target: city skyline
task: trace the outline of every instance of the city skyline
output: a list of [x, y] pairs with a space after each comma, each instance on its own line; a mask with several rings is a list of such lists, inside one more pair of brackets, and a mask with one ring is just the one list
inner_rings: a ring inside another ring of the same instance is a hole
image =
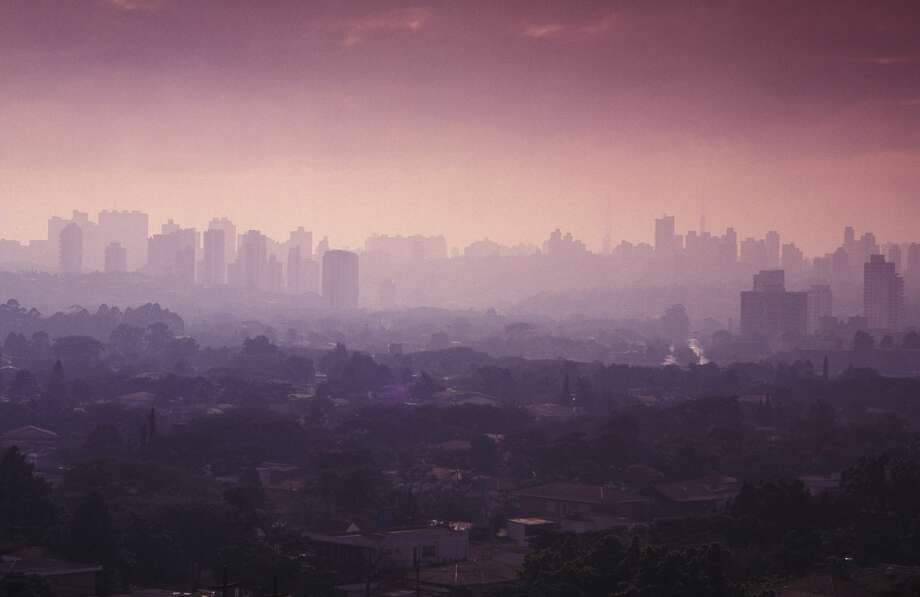
[[909, 4], [843, 2], [651, 7], [643, 3], [489, 4], [280, 2], [258, 9], [244, 3], [178, 2], [172, 0], [102, 0], [80, 4], [7, 1], [0, 8], [0, 73], [7, 83], [0, 92], [1, 202], [19, 207], [6, 215], [4, 236], [20, 240], [39, 237], [43, 224], [39, 213], [66, 213], [75, 202], [90, 212], [111, 208], [148, 210], [157, 225], [169, 216], [200, 229], [215, 212], [279, 238], [289, 219], [304, 222], [351, 247], [370, 234], [439, 231], [461, 246], [486, 237], [505, 243], [541, 241], [556, 226], [571, 231], [594, 249], [603, 243], [609, 201], [611, 237], [638, 243], [652, 238], [646, 222], [666, 212], [695, 223], [705, 202], [709, 229], [721, 230], [731, 223], [757, 237], [775, 228], [813, 255], [837, 239], [837, 229], [854, 221], [886, 238], [907, 239], [920, 212], [920, 87], [915, 76], [920, 44], [911, 28], [917, 9]]

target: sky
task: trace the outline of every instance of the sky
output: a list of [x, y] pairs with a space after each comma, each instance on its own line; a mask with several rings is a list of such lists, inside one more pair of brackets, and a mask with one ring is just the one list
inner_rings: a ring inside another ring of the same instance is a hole
[[608, 217], [613, 240], [652, 241], [654, 217], [674, 213], [680, 231], [698, 228], [702, 211], [712, 232], [733, 224], [743, 238], [776, 229], [811, 254], [824, 254], [840, 241], [845, 224], [872, 230], [883, 240], [920, 240], [920, 4], [916, 2], [784, 1], [706, 2], [490, 1], [198, 0], [0, 0], [0, 238], [44, 238], [48, 216], [113, 208], [147, 210], [156, 226], [168, 218], [202, 229], [211, 216], [230, 216], [242, 229], [257, 228], [279, 239], [300, 224], [342, 247], [358, 246], [373, 233], [444, 233], [453, 247], [486, 237], [506, 243], [540, 243], [556, 226], [572, 232], [594, 249], [600, 246]]

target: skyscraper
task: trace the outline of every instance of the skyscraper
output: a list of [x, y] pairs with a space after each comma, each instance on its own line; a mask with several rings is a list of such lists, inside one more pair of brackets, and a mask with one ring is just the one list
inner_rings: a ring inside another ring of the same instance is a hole
[[290, 232], [288, 243], [289, 248], [295, 247], [299, 248], [300, 259], [311, 259], [313, 255], [313, 236], [311, 231], [307, 231], [302, 226]]
[[674, 216], [669, 216], [665, 215], [655, 220], [655, 252], [658, 257], [673, 257], [677, 252], [677, 242], [675, 222]]
[[328, 307], [335, 309], [353, 309], [358, 307], [359, 293], [358, 285], [359, 275], [359, 266], [358, 255], [352, 252], [340, 250], [329, 250], [324, 253], [322, 265], [322, 294]]
[[81, 228], [76, 222], [71, 222], [63, 227], [59, 234], [59, 271], [64, 274], [78, 274], [82, 272], [83, 266], [83, 233]]
[[911, 296], [916, 296], [920, 290], [920, 244], [916, 243], [911, 243], [907, 250], [907, 255], [906, 276], [909, 292]]
[[803, 292], [787, 292], [785, 288], [785, 276], [783, 270], [769, 270], [754, 275], [753, 291], [741, 291], [741, 335], [750, 338], [762, 338], [770, 340], [783, 335], [801, 336], [807, 332], [807, 294]]
[[163, 226], [163, 233], [151, 236], [148, 240], [148, 258], [146, 271], [149, 275], [173, 278], [185, 285], [193, 285], [195, 281], [196, 264], [199, 241], [199, 233], [193, 228], [183, 229], [171, 221]]
[[219, 228], [210, 228], [203, 233], [203, 256], [201, 272], [201, 283], [207, 286], [214, 286], [226, 283], [227, 266], [226, 253], [226, 234], [224, 230]]
[[791, 273], [800, 273], [804, 268], [804, 253], [793, 243], [787, 243], [782, 245], [781, 260], [781, 266], [784, 271]]
[[112, 242], [107, 245], [105, 252], [105, 273], [122, 273], [127, 271], [128, 255], [127, 249], [120, 242]]
[[820, 328], [820, 323], [823, 318], [833, 316], [833, 297], [830, 285], [823, 284], [821, 285], [812, 285], [808, 292], [808, 334], [815, 334]]
[[286, 270], [287, 276], [287, 291], [292, 294], [300, 294], [304, 291], [303, 286], [302, 274], [304, 261], [301, 256], [301, 247], [296, 245], [290, 247], [288, 251], [287, 264]]
[[252, 290], [264, 289], [267, 283], [268, 271], [268, 261], [267, 238], [259, 230], [249, 230], [239, 238], [238, 255], [239, 282], [242, 287]]
[[225, 263], [234, 263], [237, 259], [237, 250], [238, 240], [236, 227], [230, 219], [225, 218], [213, 218], [209, 223], [209, 229], [216, 230], [222, 230], [224, 234], [225, 249], [224, 254]]
[[780, 254], [781, 246], [779, 233], [775, 231], [769, 231], [766, 235], [764, 241], [766, 253], [766, 261], [767, 267], [778, 267], [780, 264]]
[[149, 228], [149, 215], [139, 211], [126, 211], [104, 210], [99, 212], [98, 218], [99, 234], [106, 247], [115, 242], [120, 243], [127, 253], [127, 269], [132, 271], [142, 268], [147, 261], [147, 255]]
[[887, 262], [883, 255], [873, 254], [864, 266], [864, 316], [867, 320], [869, 328], [874, 330], [897, 331], [899, 327], [904, 295], [904, 288], [903, 279], [896, 272], [894, 263]]

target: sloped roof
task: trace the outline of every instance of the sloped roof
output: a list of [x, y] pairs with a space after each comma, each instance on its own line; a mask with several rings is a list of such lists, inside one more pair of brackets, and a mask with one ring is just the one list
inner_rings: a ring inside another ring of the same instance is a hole
[[52, 431], [32, 425], [27, 425], [6, 432], [0, 435], [0, 439], [5, 441], [16, 440], [27, 440], [31, 441], [44, 440], [54, 440], [59, 438], [58, 434]]
[[515, 491], [513, 495], [558, 501], [574, 502], [599, 505], [626, 501], [645, 500], [632, 490], [596, 485], [592, 485], [569, 482], [556, 482]]
[[708, 477], [684, 481], [653, 484], [654, 490], [667, 499], [676, 502], [685, 503], [719, 501], [734, 497], [740, 489], [740, 482], [733, 477], [719, 476], [714, 478]]

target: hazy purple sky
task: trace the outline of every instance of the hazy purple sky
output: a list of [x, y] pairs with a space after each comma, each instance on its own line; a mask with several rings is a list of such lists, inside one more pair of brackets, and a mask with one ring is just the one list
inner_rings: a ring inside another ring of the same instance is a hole
[[703, 201], [712, 230], [734, 223], [743, 237], [778, 228], [810, 252], [827, 251], [848, 222], [891, 240], [920, 239], [920, 2], [560, 2], [453, 1], [417, 3], [286, 0], [0, 0], [0, 236], [23, 239], [43, 236], [48, 215], [113, 207], [148, 210], [156, 223], [173, 216], [180, 224], [202, 227], [210, 215], [224, 215], [278, 237], [301, 224], [341, 245], [357, 245], [369, 232], [444, 232], [453, 246], [487, 236], [504, 242], [539, 241], [558, 225], [597, 247], [603, 233], [605, 205], [611, 199], [613, 239], [651, 240], [653, 216], [676, 213], [679, 229], [696, 228]]

